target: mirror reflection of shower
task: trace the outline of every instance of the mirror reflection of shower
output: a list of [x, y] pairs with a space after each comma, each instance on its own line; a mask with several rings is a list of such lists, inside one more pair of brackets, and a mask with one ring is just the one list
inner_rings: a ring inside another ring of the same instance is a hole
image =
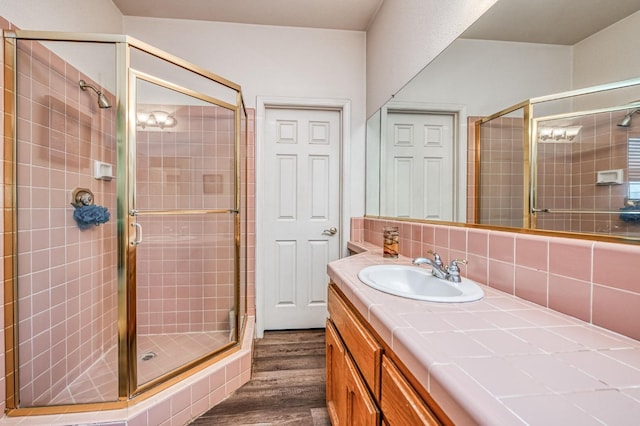
[[95, 91], [98, 96], [98, 101], [97, 101], [99, 108], [111, 108], [111, 104], [110, 103], [104, 94], [93, 86], [87, 83], [86, 82], [86, 81], [82, 79], [80, 80], [79, 81], [79, 85], [82, 90], [85, 91], [89, 88], [90, 88], [94, 91]]
[[625, 115], [625, 116], [621, 121], [617, 123], [617, 126], [622, 127], [629, 127], [631, 123], [632, 115], [638, 112], [640, 112], [640, 108], [636, 108]]

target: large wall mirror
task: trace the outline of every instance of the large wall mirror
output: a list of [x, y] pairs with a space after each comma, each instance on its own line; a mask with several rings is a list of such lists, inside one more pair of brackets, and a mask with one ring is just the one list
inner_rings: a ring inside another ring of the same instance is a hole
[[[565, 92], [579, 92], [585, 88], [631, 81], [640, 76], [640, 58], [635, 33], [640, 25], [640, 0], [618, 0], [611, 2], [595, 0], [500, 0], [367, 121], [366, 215], [373, 216], [469, 223], [613, 235], [640, 239], [640, 221], [636, 221], [635, 206], [640, 210], [640, 163], [640, 142], [639, 85], [629, 84], [622, 89], [598, 91], [587, 96], [563, 97], [556, 101], [536, 104], [534, 131], [544, 132], [550, 129], [581, 130], [570, 142], [583, 140], [580, 145], [570, 144], [567, 137], [537, 135], [536, 142], [544, 139], [535, 155], [554, 159], [528, 177], [517, 169], [517, 162], [530, 161], [523, 151], [525, 108], [514, 108], [502, 116], [498, 113], [528, 100]], [[483, 134], [499, 135], [498, 140], [483, 156], [490, 155], [504, 164], [488, 166], [499, 182], [513, 186], [520, 195], [510, 199], [490, 198], [487, 192], [476, 198], [475, 173], [481, 164], [476, 164], [474, 121], [491, 116], [501, 116], [502, 120], [487, 121]], [[517, 219], [510, 222], [485, 220], [474, 216], [475, 207], [483, 201], [497, 211], [505, 206], [516, 211]], [[523, 181], [530, 179], [551, 196], [552, 207], [540, 207], [538, 199], [522, 199]], [[590, 226], [576, 228], [566, 224], [573, 221], [572, 210], [584, 210], [589, 209]], [[522, 223], [523, 207], [531, 205], [540, 219]], [[608, 216], [592, 212], [602, 207], [606, 195]], [[624, 218], [624, 232], [620, 231], [614, 218]], [[561, 206], [562, 216], [552, 217], [554, 206]], [[565, 172], [570, 169], [576, 173], [572, 180]], [[574, 199], [574, 204], [561, 204], [569, 198]]]

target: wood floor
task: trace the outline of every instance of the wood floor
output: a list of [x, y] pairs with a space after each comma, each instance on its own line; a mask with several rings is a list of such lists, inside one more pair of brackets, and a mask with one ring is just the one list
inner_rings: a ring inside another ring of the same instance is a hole
[[313, 330], [273, 331], [265, 332], [264, 338], [255, 341], [252, 379], [228, 398], [194, 421], [192, 425], [301, 425], [319, 426], [330, 425], [325, 402], [325, 329]]

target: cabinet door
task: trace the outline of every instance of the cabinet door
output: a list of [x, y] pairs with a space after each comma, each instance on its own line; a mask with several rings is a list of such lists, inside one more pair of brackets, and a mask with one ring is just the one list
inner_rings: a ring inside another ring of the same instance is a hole
[[375, 403], [356, 367], [350, 355], [346, 353], [344, 366], [346, 371], [345, 377], [346, 385], [346, 423], [341, 424], [364, 426], [376, 426], [380, 424], [380, 412]]
[[381, 401], [381, 409], [384, 414], [385, 422], [388, 426], [403, 425], [438, 425], [440, 424], [436, 418], [419, 395], [414, 391], [405, 378], [392, 361], [385, 356], [382, 356], [382, 378]]
[[346, 386], [344, 380], [344, 362], [346, 354], [344, 346], [331, 320], [327, 320], [326, 327], [326, 399], [327, 407], [331, 422], [335, 426], [345, 424], [346, 412]]
[[366, 329], [352, 310], [347, 305], [332, 284], [329, 288], [329, 293], [328, 297], [329, 303], [328, 308], [332, 322], [349, 352], [353, 358], [362, 376], [377, 400], [380, 395], [380, 373], [382, 348], [371, 334]]

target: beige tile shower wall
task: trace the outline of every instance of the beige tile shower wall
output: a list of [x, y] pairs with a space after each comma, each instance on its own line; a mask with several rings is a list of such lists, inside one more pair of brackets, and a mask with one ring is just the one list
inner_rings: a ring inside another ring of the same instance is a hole
[[[209, 215], [186, 215], [170, 217], [140, 217], [145, 237], [137, 249], [139, 258], [137, 279], [138, 333], [146, 334], [229, 330], [229, 312], [234, 303], [234, 223], [232, 214], [213, 214]], [[231, 209], [234, 205], [234, 112], [218, 107], [156, 105], [152, 106], [138, 105], [141, 110], [161, 109], [174, 113], [178, 123], [174, 129], [137, 129], [137, 192], [136, 205], [138, 210], [207, 209]]]
[[400, 254], [410, 257], [425, 256], [430, 249], [438, 252], [447, 262], [451, 259], [464, 258], [470, 261], [461, 274], [489, 286], [635, 339], [640, 339], [640, 281], [634, 277], [640, 277], [640, 246], [554, 237], [537, 236], [507, 232], [366, 218], [355, 218], [351, 221], [357, 227], [362, 225], [364, 241], [382, 246], [382, 226], [395, 225], [400, 227]]
[[76, 187], [89, 188], [94, 194], [96, 204], [106, 206], [113, 215], [116, 207], [116, 181], [95, 180], [92, 175], [93, 161], [98, 160], [116, 165], [114, 110], [98, 109], [93, 92], [81, 92], [77, 82], [82, 78], [99, 88], [95, 82], [36, 42], [20, 41], [18, 53], [18, 126], [17, 179], [18, 221], [18, 295], [21, 403], [25, 406], [47, 402], [72, 381], [116, 342], [117, 313], [116, 304], [116, 221], [82, 231], [73, 220], [72, 192]]

